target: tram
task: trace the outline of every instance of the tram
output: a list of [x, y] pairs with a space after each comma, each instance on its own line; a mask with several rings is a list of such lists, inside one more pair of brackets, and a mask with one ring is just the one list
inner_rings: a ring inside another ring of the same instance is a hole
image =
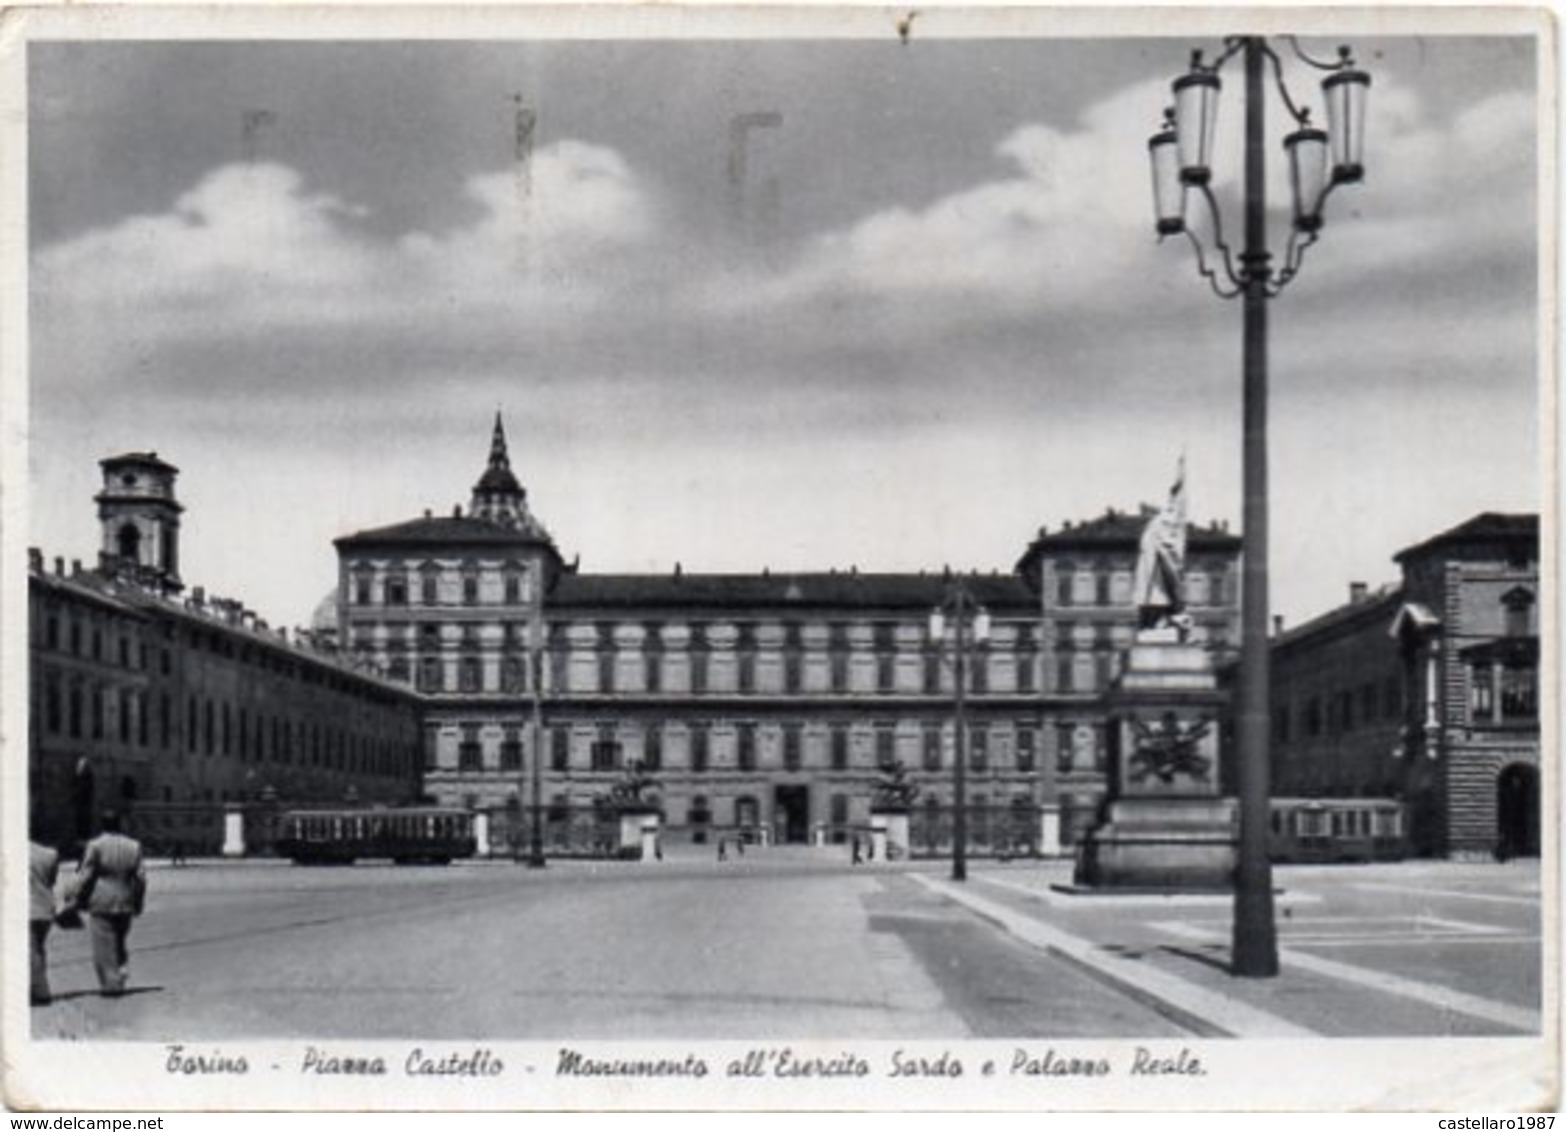
[[1310, 863], [1401, 860], [1407, 853], [1405, 804], [1390, 798], [1275, 798], [1271, 800], [1271, 826], [1269, 844], [1271, 859], [1279, 862]]
[[332, 809], [287, 811], [280, 816], [276, 846], [277, 855], [291, 859], [297, 864], [351, 864], [365, 858], [388, 858], [399, 864], [448, 864], [455, 859], [472, 857], [477, 850], [473, 814], [465, 809], [418, 807], [402, 809]]

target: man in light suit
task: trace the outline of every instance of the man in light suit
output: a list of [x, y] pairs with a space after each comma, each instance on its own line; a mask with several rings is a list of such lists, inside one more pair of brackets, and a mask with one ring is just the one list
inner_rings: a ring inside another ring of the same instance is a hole
[[59, 857], [58, 851], [41, 843], [37, 838], [36, 823], [29, 847], [31, 975], [30, 982], [30, 1000], [33, 1005], [48, 1005], [52, 997], [48, 979], [46, 941], [54, 920], [55, 910], [54, 889], [58, 873]]
[[145, 897], [146, 881], [141, 843], [121, 832], [121, 822], [118, 813], [110, 811], [103, 814], [101, 834], [88, 843], [78, 870], [81, 879], [75, 899], [75, 906], [89, 913], [94, 965], [103, 994], [116, 997], [124, 992], [128, 978], [128, 957], [126, 942], [133, 918], [141, 914]]

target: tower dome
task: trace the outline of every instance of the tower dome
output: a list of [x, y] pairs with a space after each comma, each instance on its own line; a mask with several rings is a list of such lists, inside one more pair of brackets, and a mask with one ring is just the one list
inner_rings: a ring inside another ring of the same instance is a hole
[[528, 511], [526, 493], [511, 469], [505, 432], [501, 415], [497, 410], [487, 466], [473, 487], [469, 515], [515, 530], [534, 534], [547, 538], [547, 534]]

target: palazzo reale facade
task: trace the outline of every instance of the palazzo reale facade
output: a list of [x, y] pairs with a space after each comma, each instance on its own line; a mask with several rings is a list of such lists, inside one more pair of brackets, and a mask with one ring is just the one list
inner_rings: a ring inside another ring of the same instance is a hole
[[[987, 573], [863, 573], [856, 570], [745, 574], [596, 574], [567, 565], [510, 467], [506, 438], [497, 414], [488, 462], [466, 508], [341, 537], [333, 622], [340, 646], [362, 664], [419, 693], [424, 709], [424, 790], [438, 801], [499, 812], [529, 803], [537, 721], [543, 803], [556, 813], [600, 799], [635, 762], [648, 770], [669, 837], [764, 829], [779, 841], [838, 840], [865, 822], [883, 769], [899, 762], [931, 811], [950, 803], [955, 742], [952, 656], [929, 638], [929, 614], [960, 584], [990, 616], [989, 642], [972, 651], [966, 693], [969, 736], [968, 800], [974, 808], [1058, 809], [1064, 843], [1090, 825], [1104, 789], [1105, 728], [1099, 699], [1137, 625], [1131, 581], [1145, 515], [1118, 513], [1037, 535], [1012, 569]], [[1196, 636], [1224, 660], [1237, 639], [1238, 537], [1215, 525], [1190, 529], [1187, 573]]]

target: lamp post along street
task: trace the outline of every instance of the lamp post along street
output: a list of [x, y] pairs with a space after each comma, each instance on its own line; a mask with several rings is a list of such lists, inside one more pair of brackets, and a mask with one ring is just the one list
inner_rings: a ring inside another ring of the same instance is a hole
[[929, 634], [931, 641], [938, 650], [943, 648], [946, 636], [946, 620], [949, 615], [954, 622], [951, 660], [954, 688], [953, 835], [952, 880], [965, 881], [967, 876], [967, 812], [966, 779], [970, 745], [967, 722], [967, 683], [971, 648], [986, 643], [989, 633], [989, 615], [975, 600], [961, 581], [948, 576], [947, 593], [941, 605], [930, 613]]
[[965, 592], [960, 586], [956, 590], [956, 632], [954, 662], [955, 709], [954, 713], [955, 729], [953, 789], [953, 839], [952, 880], [965, 882], [967, 875], [967, 825], [966, 768], [968, 757], [968, 738], [966, 716], [966, 688], [967, 656]]
[[1266, 246], [1263, 58], [1255, 36], [1246, 42], [1245, 246], [1241, 260], [1245, 291], [1243, 299], [1243, 382], [1242, 525], [1243, 535], [1241, 617], [1242, 640], [1237, 727], [1240, 822], [1231, 961], [1236, 975], [1272, 977], [1279, 972], [1270, 862], [1267, 846], [1270, 803], [1269, 726], [1270, 676], [1268, 566], [1268, 465], [1267, 440], [1268, 310], [1269, 253]]
[[532, 655], [531, 708], [532, 756], [530, 770], [530, 804], [528, 868], [541, 868], [546, 866], [542, 833], [542, 796], [543, 728], [543, 702], [544, 652], [542, 636], [544, 628], [542, 617], [535, 612], [529, 628]]
[[[1174, 107], [1166, 111], [1163, 128], [1149, 140], [1158, 239], [1184, 233], [1195, 249], [1199, 272], [1221, 299], [1242, 299], [1242, 509], [1241, 648], [1236, 720], [1239, 819], [1231, 964], [1234, 975], [1269, 978], [1279, 972], [1268, 838], [1270, 822], [1270, 680], [1268, 564], [1268, 305], [1299, 273], [1306, 251], [1320, 238], [1325, 201], [1336, 186], [1363, 180], [1362, 127], [1370, 77], [1355, 68], [1349, 49], [1342, 46], [1335, 64], [1313, 60], [1288, 36], [1295, 55], [1306, 65], [1330, 73], [1322, 84], [1329, 119], [1326, 132], [1311, 125], [1309, 111], [1296, 105], [1284, 82], [1282, 59], [1263, 36], [1230, 37], [1216, 62], [1204, 66], [1201, 52], [1194, 53], [1188, 73], [1173, 82]], [[1211, 188], [1210, 156], [1222, 65], [1238, 53], [1244, 56], [1243, 240], [1237, 272], [1223, 234], [1221, 210]], [[1274, 272], [1267, 237], [1265, 134], [1266, 78], [1270, 63], [1280, 97], [1296, 126], [1283, 140], [1293, 197], [1291, 229], [1281, 268]], [[1209, 249], [1186, 222], [1187, 197], [1193, 193], [1205, 204], [1210, 222]]]

